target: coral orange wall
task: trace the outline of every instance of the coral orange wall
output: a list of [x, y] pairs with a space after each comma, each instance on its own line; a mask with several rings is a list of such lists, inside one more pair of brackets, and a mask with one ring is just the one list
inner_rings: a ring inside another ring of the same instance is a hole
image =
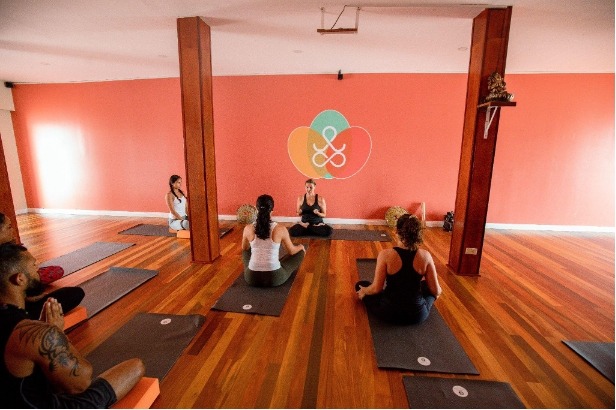
[[[299, 126], [307, 126], [324, 109], [338, 110], [354, 126], [365, 128], [372, 137], [372, 153], [362, 171], [345, 180], [319, 180], [317, 189], [328, 201], [328, 218], [381, 219], [388, 206], [399, 205], [415, 211], [422, 200], [427, 204], [428, 220], [441, 220], [444, 213], [454, 208], [466, 86], [466, 74], [347, 74], [341, 82], [333, 75], [214, 77], [214, 104], [219, 214], [233, 214], [241, 203], [252, 203], [258, 194], [271, 193], [276, 201], [275, 215], [293, 216], [295, 197], [303, 192], [304, 177], [291, 163], [287, 150], [288, 135]], [[32, 208], [166, 212], [163, 196], [170, 173], [184, 174], [179, 79], [158, 79], [74, 84], [17, 85], [13, 90], [16, 109], [13, 115], [28, 206]], [[515, 223], [614, 226], [614, 74], [583, 75], [507, 75], [508, 90], [516, 95], [517, 107], [504, 110], [501, 116], [488, 221], [496, 223]], [[61, 161], [55, 168], [49, 157]]]

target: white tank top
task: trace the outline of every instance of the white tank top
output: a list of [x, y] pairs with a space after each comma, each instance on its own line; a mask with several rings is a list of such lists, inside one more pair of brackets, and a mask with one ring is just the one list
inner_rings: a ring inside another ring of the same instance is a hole
[[[176, 212], [182, 217], [183, 217], [187, 215], [186, 210], [186, 198], [182, 197], [179, 199], [174, 196], [173, 203], [173, 207], [175, 211]], [[170, 211], [169, 215], [169, 219], [176, 219], [174, 215]]]
[[272, 221], [270, 224], [270, 237], [266, 239], [261, 239], [257, 237], [250, 242], [251, 250], [251, 256], [248, 268], [253, 271], [272, 271], [280, 268], [281, 266], [279, 259], [279, 255], [280, 243], [274, 242], [271, 238], [271, 234], [277, 223]]

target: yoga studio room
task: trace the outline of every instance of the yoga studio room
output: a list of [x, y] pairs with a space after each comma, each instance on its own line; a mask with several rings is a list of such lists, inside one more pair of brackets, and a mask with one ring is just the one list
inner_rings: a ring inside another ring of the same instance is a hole
[[0, 352], [0, 408], [539, 408], [615, 408], [615, 8], [613, 0], [179, 0], [0, 0]]

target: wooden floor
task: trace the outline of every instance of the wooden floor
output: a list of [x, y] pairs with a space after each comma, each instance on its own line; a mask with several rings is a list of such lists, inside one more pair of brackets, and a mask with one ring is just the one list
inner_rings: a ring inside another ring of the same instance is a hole
[[[117, 233], [138, 223], [165, 223], [164, 219], [140, 218], [30, 215], [18, 216], [21, 239], [40, 262], [98, 241], [135, 242], [133, 247], [60, 280], [60, 284], [73, 285], [107, 270], [111, 265], [159, 270], [159, 275], [68, 334], [70, 339], [86, 355], [137, 312], [186, 314], [195, 313], [207, 316], [203, 327], [163, 381], [155, 408], [408, 408], [401, 376], [414, 373], [377, 369], [366, 314], [352, 288], [358, 277], [354, 259], [376, 257], [378, 251], [394, 244], [385, 242], [312, 241], [280, 318], [209, 310], [217, 299], [242, 271], [240, 255], [241, 225], [221, 239], [222, 256], [212, 264], [191, 264], [189, 241], [166, 237], [126, 236]], [[614, 341], [614, 234], [580, 234], [487, 230], [480, 277], [459, 277], [446, 269], [451, 234], [432, 227], [425, 234], [425, 247], [434, 255], [444, 294], [435, 304], [481, 374], [457, 377], [508, 382], [528, 408], [614, 408], [614, 386], [561, 342], [564, 340]], [[421, 374], [436, 377], [454, 377], [446, 374]], [[387, 229], [382, 226], [372, 226], [368, 229]]]

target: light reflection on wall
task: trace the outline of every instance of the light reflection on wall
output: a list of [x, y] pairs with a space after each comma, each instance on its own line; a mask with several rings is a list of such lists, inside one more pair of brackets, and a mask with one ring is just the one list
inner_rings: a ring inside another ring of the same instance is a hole
[[63, 208], [70, 209], [74, 208], [74, 200], [73, 196], [78, 194], [82, 179], [84, 170], [82, 166], [82, 162], [85, 155], [85, 150], [81, 130], [71, 126], [49, 125], [39, 125], [34, 128], [34, 148], [39, 184], [39, 192], [42, 208]]

